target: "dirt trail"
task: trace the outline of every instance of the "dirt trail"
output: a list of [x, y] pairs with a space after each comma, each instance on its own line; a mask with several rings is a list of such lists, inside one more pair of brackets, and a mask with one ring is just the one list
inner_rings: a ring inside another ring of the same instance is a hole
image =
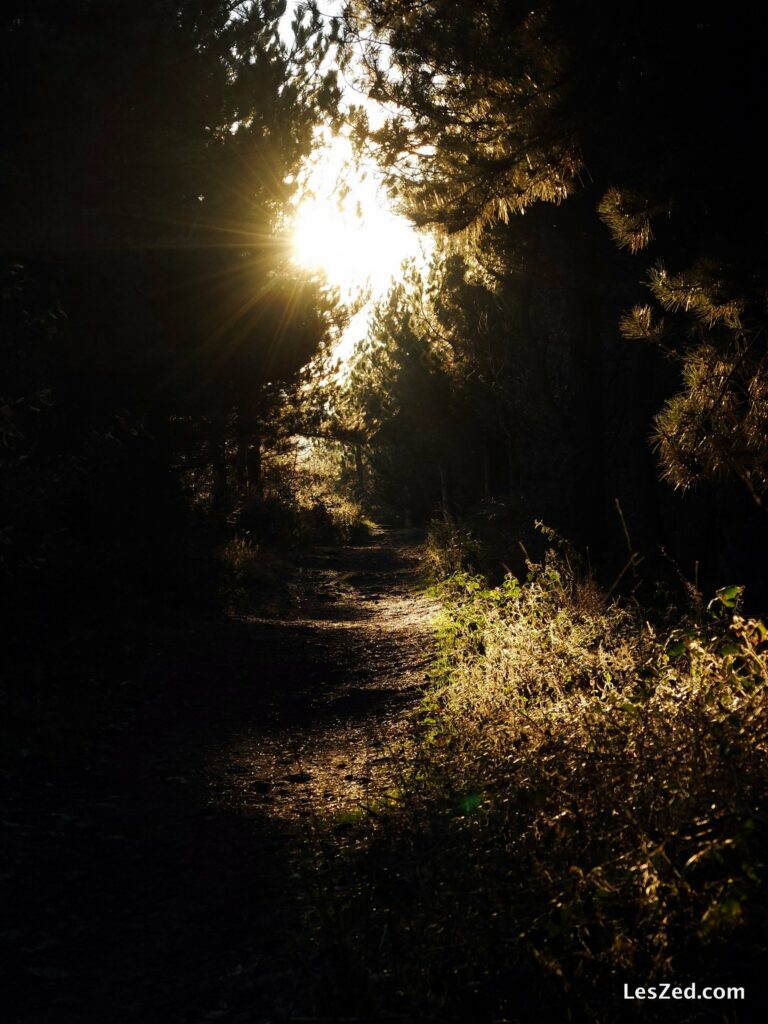
[[275, 618], [244, 616], [231, 623], [189, 631], [153, 653], [151, 673], [165, 685], [141, 703], [134, 716], [91, 742], [74, 768], [28, 772], [2, 812], [13, 845], [8, 870], [0, 878], [11, 909], [8, 926], [0, 926], [0, 949], [10, 973], [11, 1024], [205, 1024], [265, 1024], [303, 1015], [300, 977], [313, 969], [290, 939], [300, 921], [300, 905], [306, 883], [296, 872], [297, 852], [306, 838], [307, 817], [356, 809], [388, 786], [405, 717], [424, 685], [430, 654], [434, 604], [418, 591], [418, 535], [381, 530], [364, 546], [316, 549], [295, 568], [304, 600], [300, 608]]
[[276, 694], [268, 719], [246, 731], [214, 760], [213, 784], [222, 801], [246, 809], [253, 806], [268, 807], [271, 814], [290, 819], [329, 809], [334, 812], [357, 808], [387, 785], [403, 723], [403, 712], [417, 700], [424, 683], [430, 655], [433, 603], [416, 591], [418, 559], [412, 535], [379, 531], [368, 546], [317, 550], [302, 566], [302, 584], [309, 596], [306, 606], [291, 620], [252, 619], [253, 625], [279, 629], [281, 642], [306, 646], [314, 663], [304, 670], [298, 689], [287, 702], [285, 694]]

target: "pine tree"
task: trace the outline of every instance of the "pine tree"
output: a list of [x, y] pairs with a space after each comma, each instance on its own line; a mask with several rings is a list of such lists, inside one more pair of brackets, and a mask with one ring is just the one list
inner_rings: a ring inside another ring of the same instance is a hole
[[[682, 389], [657, 418], [655, 436], [665, 476], [682, 489], [700, 480], [735, 476], [759, 504], [765, 485], [764, 345], [762, 341], [768, 273], [762, 241], [764, 218], [755, 206], [762, 189], [760, 164], [754, 152], [755, 122], [749, 99], [764, 95], [758, 23], [746, 7], [704, 14], [684, 3], [651, 20], [644, 4], [627, 3], [607, 17], [601, 5], [510, 4], [491, 1], [480, 9], [450, 0], [431, 0], [415, 5], [396, 0], [354, 0], [347, 15], [349, 45], [364, 53], [371, 95], [388, 103], [393, 116], [374, 138], [394, 193], [416, 223], [430, 223], [481, 250], [489, 247], [494, 225], [543, 201], [557, 203], [583, 191], [622, 250], [665, 260], [647, 276], [652, 292], [664, 310], [686, 314], [666, 340], [682, 360]], [[596, 261], [585, 251], [583, 333], [588, 337], [573, 367], [588, 409], [599, 406], [599, 338], [605, 287]], [[621, 327], [629, 337], [638, 337], [651, 314], [641, 302]], [[582, 246], [593, 230], [573, 219], [571, 244]], [[648, 332], [658, 334], [660, 321], [654, 313]], [[602, 428], [596, 423], [588, 443], [594, 445]]]

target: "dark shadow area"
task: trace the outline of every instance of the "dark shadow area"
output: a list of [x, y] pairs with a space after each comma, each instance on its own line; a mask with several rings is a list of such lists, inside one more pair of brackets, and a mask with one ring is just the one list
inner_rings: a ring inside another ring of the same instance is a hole
[[[376, 633], [378, 608], [360, 607], [360, 594], [345, 584], [345, 572], [386, 598], [411, 601], [412, 569], [402, 538], [383, 536], [370, 548], [317, 552], [295, 567], [320, 589], [290, 622], [241, 619], [199, 627], [164, 641], [152, 656], [140, 704], [99, 734], [85, 736], [79, 755], [57, 763], [56, 752], [19, 764], [2, 815], [9, 842], [3, 879], [8, 910], [2, 936], [7, 983], [5, 1005], [13, 1024], [106, 1021], [168, 1024], [216, 1019], [257, 1021], [289, 1013], [301, 994], [309, 967], [295, 943], [307, 883], [296, 874], [296, 859], [307, 839], [302, 823], [311, 797], [307, 785], [331, 755], [307, 753], [307, 747], [342, 744], [329, 785], [341, 791], [370, 777], [352, 763], [355, 743], [360, 749], [385, 712], [390, 716], [415, 701], [419, 687], [399, 687], [409, 658]], [[339, 617], [323, 622], [322, 587], [339, 589]], [[389, 666], [389, 689], [376, 669], [382, 660]], [[235, 991], [239, 1017], [226, 1011]]]

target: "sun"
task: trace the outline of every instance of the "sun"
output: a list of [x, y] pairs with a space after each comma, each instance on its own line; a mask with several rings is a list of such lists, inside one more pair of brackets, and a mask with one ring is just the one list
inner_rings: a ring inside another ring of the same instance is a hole
[[320, 273], [346, 297], [365, 291], [374, 296], [382, 295], [397, 275], [404, 261], [423, 256], [424, 241], [407, 220], [393, 211], [374, 166], [364, 166], [354, 160], [351, 143], [342, 136], [323, 140], [305, 169], [293, 220], [292, 245], [294, 262], [306, 270]]

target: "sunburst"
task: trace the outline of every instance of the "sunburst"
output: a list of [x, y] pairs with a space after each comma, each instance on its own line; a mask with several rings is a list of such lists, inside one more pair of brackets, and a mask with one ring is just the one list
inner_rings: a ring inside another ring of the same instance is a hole
[[383, 294], [397, 276], [404, 261], [421, 258], [425, 242], [409, 222], [393, 210], [375, 167], [355, 162], [351, 143], [342, 135], [322, 141], [304, 172], [293, 223], [293, 258], [297, 265], [320, 274], [346, 298], [367, 291], [373, 298]]

